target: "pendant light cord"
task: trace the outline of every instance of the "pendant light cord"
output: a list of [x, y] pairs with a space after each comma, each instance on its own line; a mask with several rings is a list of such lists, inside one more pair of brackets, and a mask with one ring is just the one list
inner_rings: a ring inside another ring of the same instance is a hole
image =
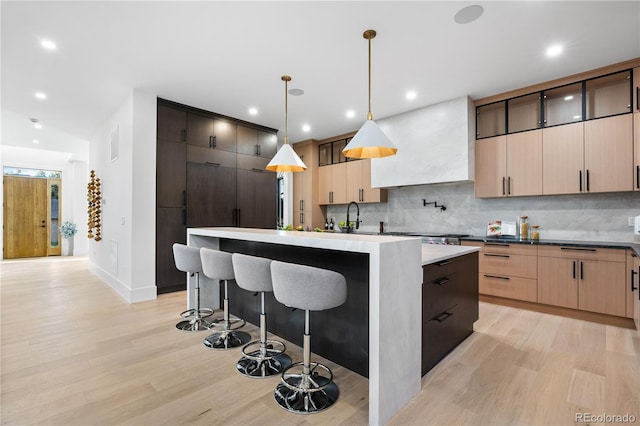
[[285, 83], [285, 132], [284, 143], [287, 144], [289, 143], [288, 132], [288, 83], [291, 79], [291, 77], [289, 76], [282, 76], [281, 78]]
[[373, 120], [373, 115], [371, 109], [371, 38], [369, 38], [368, 41], [368, 107], [367, 120]]

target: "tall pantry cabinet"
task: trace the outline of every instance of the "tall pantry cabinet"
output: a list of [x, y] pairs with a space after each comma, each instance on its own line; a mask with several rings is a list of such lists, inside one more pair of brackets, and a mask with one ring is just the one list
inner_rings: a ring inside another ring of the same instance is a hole
[[158, 99], [157, 118], [156, 219], [156, 283], [158, 294], [187, 289], [185, 275], [175, 269], [172, 248], [173, 243], [186, 243], [186, 227], [231, 226], [276, 229], [277, 175], [264, 169], [277, 148], [276, 130], [229, 118], [169, 101]]

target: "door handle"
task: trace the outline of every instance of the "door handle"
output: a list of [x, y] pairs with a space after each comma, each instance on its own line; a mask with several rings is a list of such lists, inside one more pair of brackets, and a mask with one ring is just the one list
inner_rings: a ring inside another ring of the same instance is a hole
[[580, 279], [583, 280], [584, 278], [583, 263], [584, 262], [580, 261]]
[[576, 261], [573, 261], [573, 273], [572, 275], [574, 280], [576, 277]]
[[582, 170], [580, 170], [579, 173], [579, 192], [581, 192], [583, 191], [582, 176]]
[[639, 273], [632, 269], [631, 272], [631, 290], [632, 292], [638, 289], [639, 288], [634, 285], [635, 278], [634, 280], [636, 274], [637, 276], [638, 274]]
[[507, 182], [507, 194], [510, 195], [511, 195], [511, 178], [509, 175]]
[[504, 176], [502, 178], [502, 195], [506, 195], [505, 188], [505, 180], [506, 180]]
[[586, 171], [586, 191], [589, 192], [590, 190], [590, 173], [588, 169]]
[[211, 149], [216, 148], [216, 136], [213, 136], [213, 135], [209, 137], [209, 148]]

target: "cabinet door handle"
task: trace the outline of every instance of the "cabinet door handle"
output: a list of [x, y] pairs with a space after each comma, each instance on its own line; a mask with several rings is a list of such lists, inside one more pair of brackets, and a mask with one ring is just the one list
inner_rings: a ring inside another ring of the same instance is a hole
[[220, 163], [214, 162], [207, 162], [209, 161], [205, 162], [205, 164], [217, 167], [221, 165]]
[[302, 224], [304, 223], [304, 213], [302, 212], [300, 212], [299, 216], [300, 216], [299, 220], [301, 225]]
[[330, 203], [333, 203], [333, 191], [331, 191], [330, 194]]
[[639, 189], [640, 189], [640, 165], [637, 165], [636, 168], [636, 188]]
[[217, 143], [216, 142], [216, 136], [213, 136], [213, 135], [209, 137], [209, 148], [211, 149], [216, 148]]
[[511, 246], [509, 244], [501, 243], [492, 243], [488, 242], [483, 244], [486, 246], [494, 246], [507, 247]]
[[581, 192], [583, 191], [582, 176], [582, 170], [580, 170], [579, 173], [579, 192]]
[[511, 195], [511, 178], [509, 175], [507, 182], [507, 194], [510, 195]]
[[441, 323], [453, 315], [453, 313], [447, 312], [443, 312], [443, 313], [434, 318], [434, 320], [439, 322], [440, 323]]
[[443, 266], [453, 263], [453, 261], [451, 260], [446, 260], [436, 263], [437, 266]]
[[584, 278], [583, 262], [581, 260], [580, 262], [580, 279], [583, 280]]
[[505, 182], [506, 180], [504, 176], [502, 178], [502, 195], [506, 195], [505, 186]]
[[590, 173], [588, 169], [586, 171], [586, 191], [589, 192], [590, 190]]
[[591, 248], [577, 248], [565, 247], [561, 247], [561, 250], [572, 251], [592, 252], [597, 252], [597, 249]]
[[444, 278], [437, 280], [433, 281], [434, 284], [440, 286], [446, 284], [450, 281], [448, 278]]
[[495, 275], [484, 274], [485, 277], [488, 278], [492, 278], [504, 280], [510, 280], [510, 277], [506, 277]]
[[636, 87], [636, 110], [639, 111], [640, 111], [640, 86]]
[[490, 257], [494, 257], [507, 258], [507, 259], [511, 257], [508, 255], [495, 254], [491, 254], [485, 253], [484, 256]]
[[572, 275], [574, 280], [576, 277], [576, 261], [573, 261], [573, 273]]
[[631, 290], [632, 292], [638, 289], [638, 287], [636, 287], [634, 283], [635, 281], [635, 275], [639, 275], [637, 274], [639, 273], [632, 269], [631, 272]]

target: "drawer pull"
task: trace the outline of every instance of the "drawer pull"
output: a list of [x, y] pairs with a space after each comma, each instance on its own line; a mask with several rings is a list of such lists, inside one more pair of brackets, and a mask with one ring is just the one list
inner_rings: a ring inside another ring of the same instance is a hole
[[639, 273], [632, 269], [631, 272], [631, 278], [630, 282], [631, 286], [631, 290], [632, 292], [639, 289], [636, 287], [634, 283], [635, 281], [635, 275], [639, 275], [637, 274]]
[[484, 274], [485, 277], [488, 278], [492, 278], [506, 280], [510, 280], [510, 278], [508, 277], [499, 276], [495, 275]]
[[222, 164], [215, 162], [207, 162], [209, 161], [205, 162], [205, 164], [217, 167], [218, 167]]
[[445, 312], [443, 312], [443, 313], [434, 318], [434, 320], [439, 322], [440, 323], [441, 323], [453, 315], [453, 313]]
[[504, 247], [508, 247], [511, 245], [504, 243], [495, 243], [487, 242], [483, 244], [486, 246], [497, 246]]
[[596, 252], [597, 250], [598, 249], [588, 248], [577, 248], [561, 247], [561, 250], [572, 251], [579, 251]]
[[436, 263], [437, 266], [444, 266], [452, 263], [452, 261], [450, 260], [446, 260], [441, 262]]
[[450, 281], [448, 278], [444, 278], [437, 280], [433, 281], [434, 284], [440, 286], [446, 284]]
[[485, 252], [484, 256], [490, 257], [494, 257], [507, 258], [507, 259], [511, 257], [509, 255], [493, 254], [486, 254]]

